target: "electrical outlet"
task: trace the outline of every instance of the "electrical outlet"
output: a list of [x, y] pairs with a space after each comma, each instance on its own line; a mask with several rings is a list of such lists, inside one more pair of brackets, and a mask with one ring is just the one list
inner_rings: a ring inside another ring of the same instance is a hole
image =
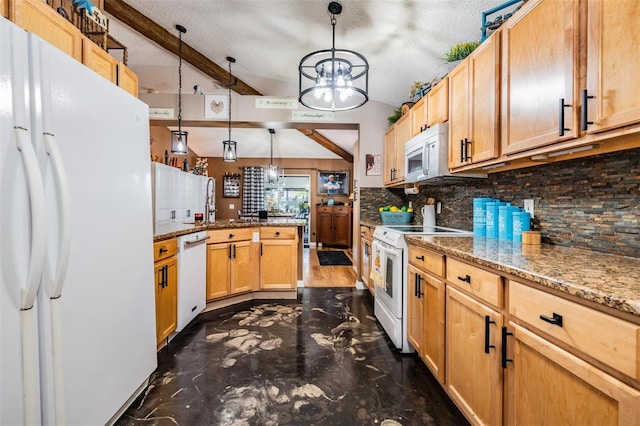
[[441, 214], [442, 209], [442, 205], [441, 202], [437, 202], [436, 205], [436, 214]]
[[529, 213], [531, 218], [534, 218], [534, 200], [532, 199], [525, 199], [524, 202], [524, 210]]
[[235, 209], [235, 205], [233, 204], [229, 204], [229, 209], [231, 209], [231, 210]]

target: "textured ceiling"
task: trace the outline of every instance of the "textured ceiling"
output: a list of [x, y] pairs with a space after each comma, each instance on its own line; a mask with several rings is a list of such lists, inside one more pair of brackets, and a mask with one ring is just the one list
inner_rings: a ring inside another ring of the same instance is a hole
[[[297, 97], [298, 65], [301, 58], [310, 52], [331, 47], [331, 27], [327, 1], [303, 0], [125, 0], [132, 6], [176, 36], [175, 24], [180, 24], [188, 29], [182, 40], [225, 69], [229, 68], [226, 56], [233, 56], [237, 62], [232, 65], [232, 73], [266, 96]], [[370, 66], [369, 81], [369, 99], [395, 106], [409, 100], [409, 90], [415, 80], [427, 82], [443, 76], [448, 71], [441, 58], [449, 47], [461, 41], [479, 40], [481, 35], [481, 12], [504, 2], [500, 0], [343, 0], [343, 12], [337, 16], [336, 33], [336, 47], [357, 51], [367, 57]], [[177, 58], [112, 18], [109, 33], [128, 48], [128, 66], [138, 75], [140, 92], [178, 93]], [[226, 89], [193, 67], [183, 65], [183, 93], [193, 93], [193, 86], [198, 85], [206, 94], [224, 94]], [[335, 158], [334, 154], [318, 146], [325, 154], [318, 158]], [[206, 130], [188, 129], [195, 135]], [[223, 140], [213, 135], [210, 140]], [[353, 153], [353, 146], [344, 148]], [[297, 146], [306, 145], [298, 140]], [[196, 151], [200, 156], [208, 153]], [[220, 129], [210, 129], [218, 134]], [[351, 136], [338, 138], [348, 140]]]

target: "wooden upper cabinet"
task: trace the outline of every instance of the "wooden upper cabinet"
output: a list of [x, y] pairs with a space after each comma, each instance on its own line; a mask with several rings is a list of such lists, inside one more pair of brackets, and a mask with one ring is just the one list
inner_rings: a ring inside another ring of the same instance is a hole
[[425, 94], [411, 109], [411, 126], [412, 130], [411, 133], [411, 137], [418, 135], [420, 133], [426, 129], [428, 116], [427, 115], [427, 105], [426, 100], [427, 98]]
[[[634, 0], [616, 1], [588, 0], [587, 66], [587, 95], [594, 97], [586, 100], [588, 113], [585, 121], [594, 122], [586, 127], [587, 133], [594, 133], [632, 124], [640, 123], [640, 3]], [[585, 99], [581, 95], [583, 108]]]
[[384, 184], [388, 185], [392, 184], [392, 178], [395, 172], [396, 152], [395, 147], [396, 129], [395, 125], [391, 125], [385, 133], [384, 140], [384, 165], [383, 163], [384, 170]]
[[82, 36], [83, 46], [83, 64], [111, 82], [116, 83], [117, 79], [118, 65], [118, 61], [106, 51], [101, 48], [96, 44], [86, 37]]
[[405, 145], [408, 140], [411, 139], [411, 113], [406, 113], [396, 122], [396, 144], [395, 149], [396, 153], [395, 160], [396, 158], [395, 165], [396, 171], [394, 174], [394, 183], [399, 183], [404, 181], [405, 177]]
[[47, 4], [39, 0], [14, 0], [12, 6], [9, 16], [10, 20], [26, 30], [35, 34], [75, 59], [82, 62], [82, 36], [80, 30], [66, 20]]
[[427, 95], [427, 117], [428, 115], [427, 126], [429, 127], [439, 123], [448, 121], [449, 106], [449, 80], [447, 76], [434, 87], [431, 90]]
[[468, 160], [465, 154], [465, 139], [469, 138], [470, 95], [469, 84], [469, 59], [467, 58], [449, 73], [449, 106], [450, 110], [449, 115], [450, 120], [449, 131], [449, 159], [448, 164], [449, 168], [454, 168], [466, 165]]
[[8, 1], [6, 0], [0, 0], [0, 15], [6, 17], [4, 18], [9, 18], [8, 9]]
[[[579, 135], [577, 82], [578, 72], [578, 17], [580, 2], [569, 0], [531, 0], [502, 26], [503, 39], [502, 60], [503, 83], [502, 104], [502, 153], [507, 155], [574, 138]], [[560, 108], [562, 98], [565, 106]]]
[[138, 97], [138, 78], [136, 74], [122, 63], [123, 62], [118, 62], [117, 71], [117, 85], [135, 97]]

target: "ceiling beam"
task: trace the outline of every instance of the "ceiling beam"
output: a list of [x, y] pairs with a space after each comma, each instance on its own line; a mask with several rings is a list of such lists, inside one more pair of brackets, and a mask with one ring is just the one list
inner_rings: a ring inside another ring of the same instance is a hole
[[[153, 41], [168, 51], [176, 55], [179, 55], [179, 38], [122, 0], [104, 0], [104, 11], [147, 38]], [[182, 59], [224, 86], [231, 80], [228, 72], [201, 53], [183, 41], [182, 46]], [[298, 130], [325, 148], [349, 162], [353, 162], [353, 156], [329, 139], [316, 133], [300, 129]], [[241, 80], [236, 78], [235, 83], [232, 87], [233, 91], [241, 95], [263, 96], [260, 92]]]

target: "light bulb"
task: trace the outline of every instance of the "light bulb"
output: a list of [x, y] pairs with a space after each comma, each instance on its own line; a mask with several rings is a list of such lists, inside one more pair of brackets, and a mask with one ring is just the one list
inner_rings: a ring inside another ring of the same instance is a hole
[[326, 89], [324, 95], [324, 101], [328, 103], [332, 101], [332, 93], [330, 89]]
[[317, 87], [314, 90], [314, 97], [317, 99], [319, 99], [323, 97], [323, 94], [324, 90]]

